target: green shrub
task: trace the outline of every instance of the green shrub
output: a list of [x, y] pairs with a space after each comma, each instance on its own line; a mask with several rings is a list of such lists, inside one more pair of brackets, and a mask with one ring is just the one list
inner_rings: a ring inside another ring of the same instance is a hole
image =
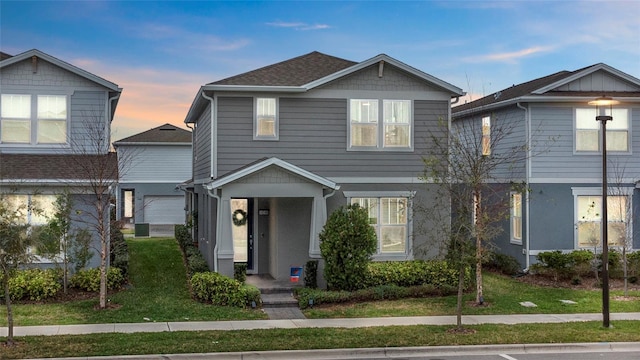
[[540, 270], [544, 274], [552, 275], [557, 280], [560, 278], [566, 278], [570, 276], [572, 272], [571, 265], [572, 265], [572, 261], [569, 255], [559, 250], [554, 251], [542, 252], [537, 255], [537, 259], [539, 263], [535, 268]]
[[640, 251], [636, 251], [627, 254], [627, 262], [628, 276], [636, 276], [640, 275]]
[[187, 226], [183, 225], [175, 225], [174, 229], [174, 233], [175, 237], [178, 242], [178, 243], [183, 250], [188, 246], [193, 244], [193, 241], [188, 229]]
[[367, 266], [377, 246], [377, 239], [376, 234], [370, 223], [368, 212], [356, 204], [352, 204], [345, 207], [341, 207], [332, 213], [319, 235], [321, 241], [320, 246], [321, 254], [325, 261], [324, 275], [329, 288], [335, 290], [353, 290], [365, 288], [367, 278]]
[[247, 284], [243, 284], [242, 289], [244, 295], [245, 301], [246, 306], [251, 306], [251, 302], [255, 302], [256, 306], [260, 306], [261, 304], [261, 294], [259, 289], [255, 286]]
[[240, 282], [241, 283], [245, 283], [246, 279], [247, 267], [247, 263], [234, 263], [234, 279]]
[[[453, 286], [457, 286], [458, 280], [458, 270], [449, 265], [446, 261], [431, 261], [416, 260], [412, 261], [374, 262], [369, 264], [366, 285], [369, 287], [373, 287], [390, 284], [405, 287], [420, 285], [431, 285], [440, 288]], [[469, 271], [465, 276], [465, 283], [470, 283], [471, 277]]]
[[209, 271], [208, 265], [204, 257], [198, 248], [190, 242], [180, 249], [184, 250], [183, 251], [185, 257], [187, 269], [190, 275], [201, 272], [205, 272]]
[[595, 257], [593, 251], [586, 249], [582, 249], [580, 250], [576, 250], [566, 254], [569, 259], [571, 270], [575, 276], [592, 276], [594, 267], [593, 262]]
[[191, 278], [191, 284], [194, 296], [199, 300], [221, 306], [230, 306], [243, 307], [246, 303], [246, 294], [241, 283], [233, 279], [214, 272], [201, 272], [194, 274]]
[[516, 258], [512, 256], [500, 253], [494, 252], [490, 252], [483, 260], [483, 267], [488, 269], [492, 269], [506, 275], [514, 275], [520, 272], [522, 268], [520, 264]]
[[128, 246], [121, 230], [117, 228], [111, 228], [110, 247], [111, 250], [110, 255], [110, 263], [112, 267], [115, 267], [120, 269], [124, 278], [128, 277], [129, 259], [129, 255]]
[[[61, 282], [61, 275], [60, 271], [53, 269], [41, 270], [43, 269], [28, 269], [17, 271], [9, 280], [9, 286], [10, 296], [12, 300], [17, 300], [28, 299], [34, 301], [38, 301], [55, 296], [59, 292], [62, 287]], [[0, 299], [4, 299], [4, 290], [0, 295]]]
[[318, 288], [317, 277], [318, 260], [310, 260], [306, 262], [304, 270], [304, 279], [305, 287], [312, 288]]
[[403, 287], [391, 284], [389, 285], [383, 285], [351, 292], [345, 291], [324, 291], [319, 289], [303, 288], [296, 289], [296, 295], [299, 307], [303, 309], [313, 305], [342, 303], [355, 301], [359, 302], [381, 300], [391, 300], [412, 297], [416, 298], [432, 296], [442, 296], [455, 294], [457, 288], [449, 286], [438, 288], [431, 284]]
[[[91, 268], [93, 269], [82, 270], [73, 275], [70, 280], [71, 286], [75, 288], [90, 292], [100, 292], [100, 268]], [[121, 268], [111, 267], [107, 269], [107, 289], [112, 290], [119, 289], [124, 283], [125, 278], [123, 277]]]

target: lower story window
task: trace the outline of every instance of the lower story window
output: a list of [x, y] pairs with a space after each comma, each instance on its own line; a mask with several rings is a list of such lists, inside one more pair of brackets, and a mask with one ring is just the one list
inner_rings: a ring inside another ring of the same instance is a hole
[[[5, 198], [9, 207], [19, 214], [22, 223], [30, 225], [29, 231], [36, 232], [43, 226], [47, 224], [55, 212], [55, 207], [56, 195], [7, 195]], [[35, 247], [29, 249], [29, 252], [39, 255], [41, 252]]]
[[511, 241], [517, 243], [521, 243], [522, 241], [522, 194], [517, 192], [511, 192], [511, 208], [510, 212], [511, 224]]
[[[578, 247], [593, 247], [598, 246], [601, 242], [602, 204], [602, 197], [598, 195], [581, 195], [576, 197], [577, 217], [577, 241]], [[627, 237], [627, 221], [630, 210], [628, 207], [630, 203], [630, 196], [615, 196], [609, 195], [607, 198], [607, 215], [608, 242], [609, 246], [620, 246], [624, 245]]]
[[398, 197], [355, 197], [351, 199], [351, 204], [357, 204], [368, 211], [371, 226], [375, 229], [378, 240], [378, 254], [382, 254], [407, 253], [408, 225], [408, 198]]

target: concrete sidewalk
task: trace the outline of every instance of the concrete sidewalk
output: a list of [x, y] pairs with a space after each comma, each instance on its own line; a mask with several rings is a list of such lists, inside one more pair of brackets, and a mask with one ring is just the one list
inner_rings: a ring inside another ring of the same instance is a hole
[[[263, 320], [229, 321], [154, 322], [136, 323], [92, 324], [66, 325], [28, 326], [14, 326], [14, 336], [59, 335], [66, 335], [100, 333], [170, 332], [182, 331], [241, 330], [287, 328], [319, 328], [323, 327], [350, 328], [384, 326], [433, 325], [451, 325], [456, 323], [456, 316], [427, 316], [423, 317], [399, 317], [363, 318]], [[601, 313], [582, 313], [580, 314], [529, 314], [507, 315], [465, 315], [462, 320], [464, 325], [487, 324], [557, 323], [603, 320]], [[623, 320], [631, 320], [640, 321], [640, 312], [638, 313], [612, 313], [610, 317], [612, 321]], [[7, 336], [8, 328], [3, 326], [0, 330], [0, 336]]]

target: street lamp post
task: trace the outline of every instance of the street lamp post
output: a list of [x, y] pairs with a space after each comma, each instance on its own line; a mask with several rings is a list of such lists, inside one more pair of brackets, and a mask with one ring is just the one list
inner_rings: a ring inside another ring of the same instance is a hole
[[613, 120], [612, 115], [608, 115], [600, 112], [600, 107], [604, 107], [609, 106], [611, 114], [612, 106], [620, 103], [610, 98], [604, 96], [589, 102], [589, 105], [596, 105], [596, 121], [601, 122], [602, 150], [602, 215], [601, 219], [602, 237], [602, 301], [603, 327], [607, 328], [610, 327], [609, 292], [608, 238], [608, 211], [607, 197], [608, 193], [607, 174], [607, 155], [606, 132], [606, 123]]

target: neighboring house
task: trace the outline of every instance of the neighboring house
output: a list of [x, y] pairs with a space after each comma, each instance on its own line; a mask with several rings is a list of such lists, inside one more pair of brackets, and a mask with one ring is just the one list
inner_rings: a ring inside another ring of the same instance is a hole
[[[35, 226], [45, 224], [52, 211], [56, 195], [66, 190], [73, 195], [74, 207], [72, 214], [74, 229], [83, 228], [96, 229], [95, 188], [117, 182], [117, 160], [115, 154], [109, 152], [109, 142], [110, 126], [122, 89], [113, 83], [38, 50], [31, 50], [15, 56], [2, 53], [0, 65], [0, 192], [15, 204], [37, 204], [42, 213], [29, 212], [24, 220]], [[94, 255], [91, 261], [91, 267], [99, 264], [100, 256]], [[99, 240], [94, 232], [93, 248], [100, 249]], [[102, 224], [108, 229], [108, 215], [104, 216]], [[96, 174], [95, 169], [100, 169], [102, 175]], [[42, 262], [51, 261], [41, 257]], [[39, 249], [31, 249], [37, 254]], [[105, 202], [106, 210], [110, 206]]]
[[434, 199], [426, 190], [431, 186], [418, 178], [423, 172], [422, 156], [428, 154], [430, 132], [449, 119], [452, 99], [464, 95], [461, 89], [383, 54], [362, 62], [354, 62], [316, 52], [201, 86], [184, 121], [194, 126], [193, 151], [194, 160], [193, 177], [185, 187], [190, 193], [190, 207], [197, 210], [197, 231], [194, 235], [211, 269], [233, 277], [234, 262], [247, 262], [250, 274], [267, 274], [278, 280], [288, 279], [291, 266], [302, 266], [310, 259], [320, 259], [319, 236], [329, 214], [342, 205], [357, 203], [367, 208], [379, 239], [375, 260], [401, 260], [419, 258], [438, 251], [438, 244], [433, 244], [421, 226], [426, 220], [423, 215], [413, 211], [413, 204], [427, 205]]
[[117, 141], [113, 144], [117, 152], [121, 170], [120, 175], [119, 188], [117, 194], [117, 218], [127, 224], [149, 224], [150, 235], [162, 233], [173, 235], [173, 228], [175, 224], [185, 224], [185, 202], [184, 193], [175, 186], [191, 176], [192, 170], [192, 161], [191, 132], [169, 124], [163, 125]]
[[627, 248], [640, 249], [640, 243], [640, 114], [640, 80], [607, 65], [601, 63], [574, 71], [563, 71], [514, 86], [452, 109], [454, 127], [475, 122], [478, 136], [488, 137], [486, 143], [493, 144], [492, 129], [508, 124], [511, 134], [492, 149], [486, 149], [490, 156], [498, 156], [514, 144], [530, 144], [529, 153], [520, 161], [500, 170], [504, 181], [524, 181], [530, 187], [530, 192], [505, 194], [511, 201], [511, 216], [497, 242], [500, 251], [516, 257], [525, 268], [535, 262], [537, 253], [553, 250], [593, 249], [599, 247], [602, 191], [602, 149], [600, 123], [595, 120], [597, 108], [587, 103], [604, 95], [620, 101], [612, 110], [600, 108], [601, 114], [613, 115], [613, 121], [607, 123], [608, 201], [609, 244], [619, 249], [627, 238]]

